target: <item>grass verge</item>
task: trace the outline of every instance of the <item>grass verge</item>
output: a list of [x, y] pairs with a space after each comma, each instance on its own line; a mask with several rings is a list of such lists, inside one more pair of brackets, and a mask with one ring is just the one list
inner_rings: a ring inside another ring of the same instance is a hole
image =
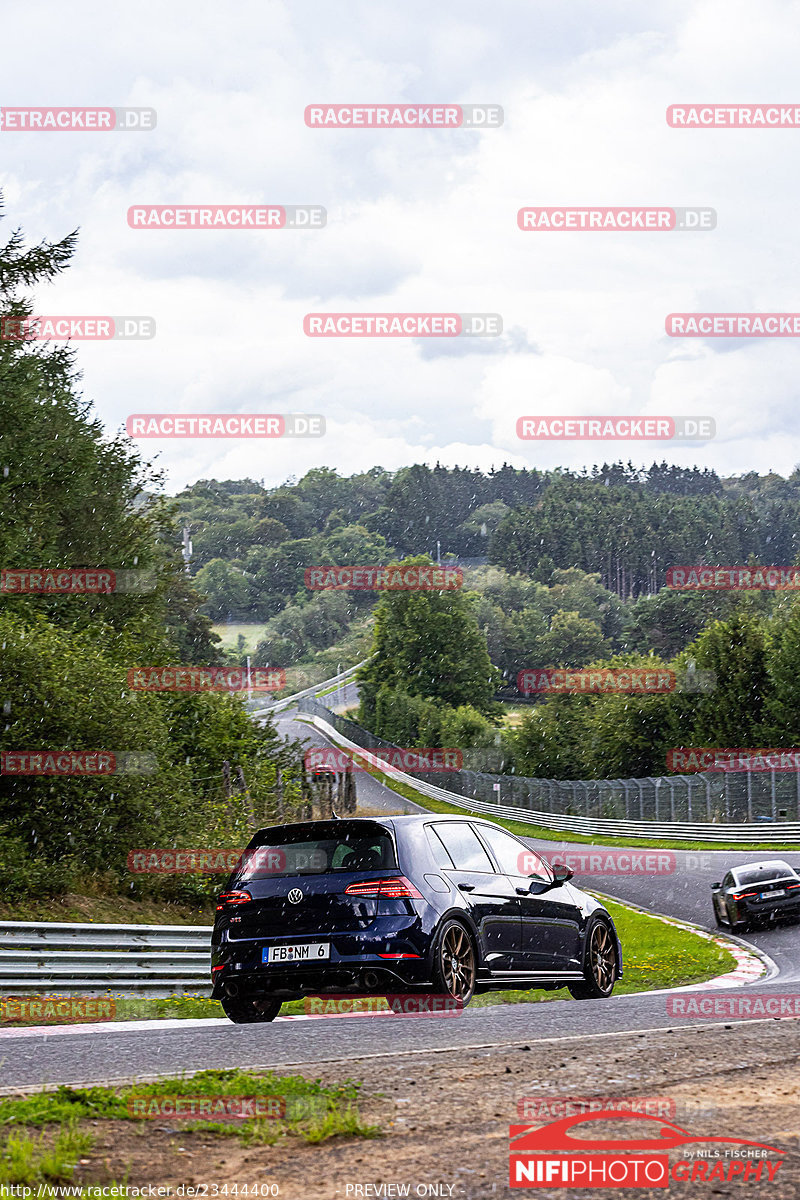
[[[339, 1137], [373, 1138], [383, 1135], [380, 1126], [364, 1122], [358, 1108], [359, 1083], [349, 1080], [338, 1086], [323, 1087], [320, 1082], [300, 1076], [233, 1070], [208, 1070], [188, 1078], [179, 1077], [125, 1087], [58, 1088], [54, 1091], [0, 1100], [0, 1184], [47, 1184], [85, 1181], [91, 1194], [92, 1183], [99, 1183], [91, 1154], [91, 1145], [108, 1131], [121, 1131], [128, 1122], [146, 1137], [157, 1121], [162, 1127], [166, 1121], [184, 1141], [186, 1134], [200, 1133], [206, 1138], [238, 1138], [243, 1145], [273, 1145], [289, 1137], [314, 1145]], [[269, 1115], [233, 1116], [229, 1110]], [[178, 1097], [184, 1117], [175, 1118]]]
[[[212, 925], [215, 914], [215, 903], [210, 900], [206, 903], [183, 903], [150, 899], [135, 900], [109, 892], [104, 892], [102, 884], [93, 885], [89, 880], [86, 894], [69, 893], [59, 897], [22, 896], [0, 904], [0, 921], [46, 921], [76, 923], [89, 923], [175, 925]], [[220, 875], [220, 888], [224, 883], [225, 877]]]

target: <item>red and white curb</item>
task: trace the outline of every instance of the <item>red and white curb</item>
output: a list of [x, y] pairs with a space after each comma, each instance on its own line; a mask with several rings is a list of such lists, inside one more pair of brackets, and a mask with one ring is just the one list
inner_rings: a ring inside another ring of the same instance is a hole
[[641, 906], [592, 891], [601, 899], [610, 899], [615, 903], [642, 913], [665, 924], [684, 930], [713, 943], [733, 956], [737, 964], [734, 970], [699, 983], [632, 994], [637, 995], [654, 995], [736, 988], [771, 979], [779, 973], [779, 968], [769, 956], [756, 947], [708, 932], [693, 924], [655, 913]]

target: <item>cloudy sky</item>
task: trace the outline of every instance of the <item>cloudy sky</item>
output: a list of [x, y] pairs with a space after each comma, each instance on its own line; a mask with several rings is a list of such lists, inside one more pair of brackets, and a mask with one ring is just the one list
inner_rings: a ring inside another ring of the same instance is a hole
[[[0, 132], [0, 183], [7, 207], [0, 238], [19, 225], [33, 241], [81, 229], [74, 268], [35, 298], [43, 314], [148, 314], [158, 327], [153, 341], [77, 343], [84, 388], [110, 432], [132, 413], [322, 413], [329, 432], [320, 440], [171, 440], [143, 443], [167, 473], [169, 491], [201, 478], [255, 477], [272, 486], [323, 463], [345, 472], [425, 461], [487, 468], [493, 464], [578, 467], [618, 457], [712, 466], [722, 473], [792, 469], [800, 460], [798, 339], [684, 340], [666, 337], [663, 320], [672, 311], [800, 312], [796, 260], [800, 129], [669, 129], [664, 111], [673, 102], [799, 102], [800, 4], [731, 0], [547, 3], [320, 0], [103, 4], [34, 2], [5, 9], [2, 106], [152, 106], [159, 118], [152, 133]], [[519, 442], [515, 422], [525, 414], [617, 414], [714, 416], [718, 437], [700, 447], [667, 444]], [[518, 208], [538, 205], [712, 206], [719, 217], [713, 232], [625, 233], [523, 233], [517, 227]], [[312, 339], [303, 334], [303, 316], [309, 312], [500, 312], [505, 333], [494, 339]], [[500, 130], [310, 129], [303, 122], [307, 104], [373, 102], [499, 103], [506, 117]], [[134, 230], [126, 225], [129, 205], [175, 204], [324, 204], [329, 221], [322, 231]]]

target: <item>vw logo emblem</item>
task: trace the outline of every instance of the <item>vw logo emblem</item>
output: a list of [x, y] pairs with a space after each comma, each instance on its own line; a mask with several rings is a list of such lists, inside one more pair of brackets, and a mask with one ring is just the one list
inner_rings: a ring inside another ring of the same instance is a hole
[[288, 898], [291, 903], [296, 904], [300, 903], [303, 898], [303, 892], [298, 888], [293, 888], [288, 893]]

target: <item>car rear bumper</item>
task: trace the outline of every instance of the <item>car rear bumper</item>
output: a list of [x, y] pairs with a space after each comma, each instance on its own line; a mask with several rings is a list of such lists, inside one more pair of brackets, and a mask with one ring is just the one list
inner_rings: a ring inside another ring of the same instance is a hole
[[800, 917], [800, 898], [796, 897], [748, 903], [740, 903], [737, 907], [738, 919], [756, 923], [760, 920], [768, 920], [774, 917]]
[[260, 971], [221, 970], [215, 973], [212, 991], [213, 998], [232, 997], [273, 997], [288, 1000], [323, 994], [376, 995], [431, 990], [432, 984], [422, 969], [403, 969], [380, 960], [362, 961], [357, 964], [332, 964], [327, 967], [265, 968]]
[[[430, 940], [421, 930], [418, 917], [398, 919], [394, 916], [373, 923], [368, 932], [326, 934], [321, 932], [314, 937], [302, 936], [224, 940], [212, 945], [212, 994], [216, 999], [225, 995], [273, 996], [287, 999], [328, 992], [381, 995], [390, 990], [423, 990], [430, 987]], [[330, 958], [311, 962], [263, 963], [264, 948], [307, 943], [329, 943]]]

